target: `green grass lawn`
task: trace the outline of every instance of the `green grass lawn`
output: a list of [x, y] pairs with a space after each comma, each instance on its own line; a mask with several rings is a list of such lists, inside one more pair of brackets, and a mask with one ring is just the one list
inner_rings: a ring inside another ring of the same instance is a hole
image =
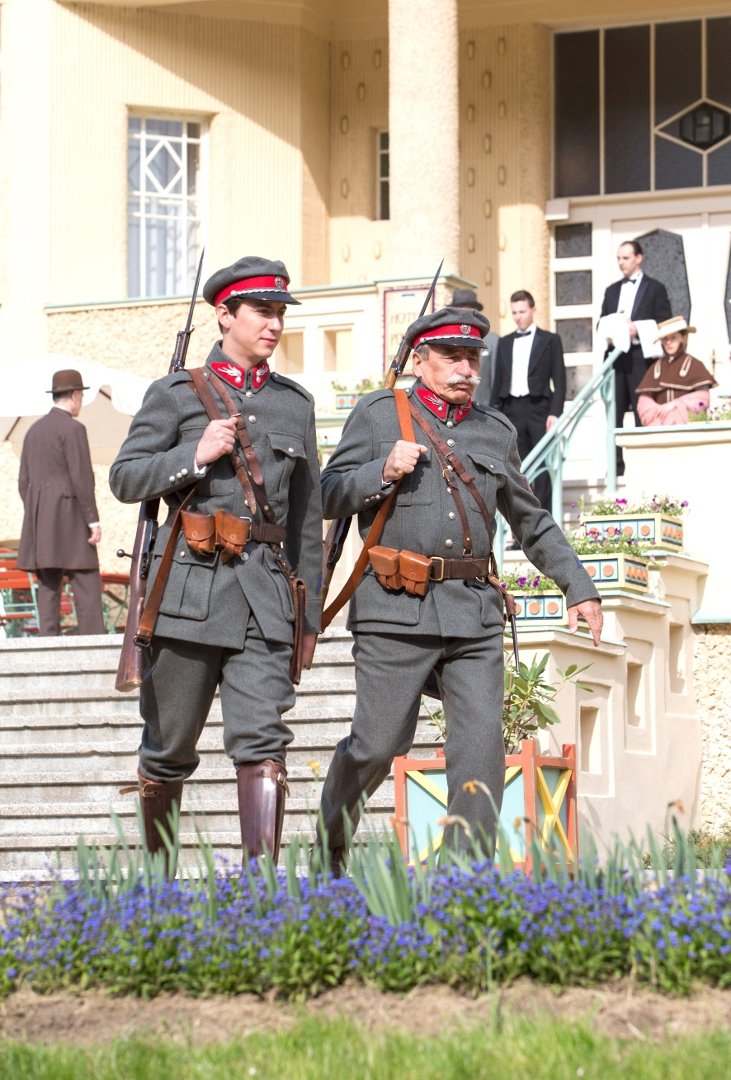
[[591, 1080], [722, 1080], [731, 1060], [731, 1031], [722, 1031], [669, 1039], [659, 1046], [641, 1038], [621, 1040], [596, 1033], [589, 1026], [547, 1022], [510, 1022], [498, 1026], [470, 1027], [419, 1040], [404, 1034], [369, 1032], [347, 1021], [305, 1019], [287, 1033], [255, 1034], [243, 1041], [187, 1047], [160, 1042], [120, 1040], [92, 1049], [61, 1045], [49, 1047], [0, 1040], [0, 1077], [4, 1080], [236, 1080], [253, 1077], [262, 1080], [463, 1080], [523, 1080], [575, 1080], [582, 1077]]

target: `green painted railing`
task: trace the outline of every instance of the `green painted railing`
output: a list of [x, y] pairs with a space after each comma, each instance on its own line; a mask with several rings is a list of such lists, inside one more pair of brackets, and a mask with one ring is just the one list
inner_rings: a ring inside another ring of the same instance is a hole
[[[557, 522], [561, 523], [563, 516], [563, 467], [568, 455], [568, 447], [578, 425], [595, 401], [601, 398], [605, 404], [606, 422], [606, 481], [605, 492], [609, 495], [616, 494], [615, 398], [614, 361], [622, 352], [617, 347], [608, 354], [601, 367], [574, 399], [569, 409], [560, 416], [553, 428], [544, 435], [522, 462], [522, 471], [531, 483], [543, 470], [548, 472], [552, 482], [552, 513]], [[502, 515], [497, 514], [494, 548], [498, 564], [502, 564], [508, 525]]]

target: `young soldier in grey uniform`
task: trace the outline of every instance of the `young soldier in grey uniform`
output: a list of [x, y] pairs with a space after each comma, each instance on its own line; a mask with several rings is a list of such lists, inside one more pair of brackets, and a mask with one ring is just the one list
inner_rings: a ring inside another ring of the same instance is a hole
[[[401, 481], [376, 551], [350, 603], [349, 626], [354, 631], [357, 699], [351, 733], [338, 744], [323, 789], [321, 812], [334, 867], [342, 867], [345, 853], [344, 811], [356, 825], [363, 796], [369, 797], [387, 776], [394, 756], [406, 753], [413, 742], [423, 684], [433, 669], [440, 687], [447, 724], [445, 751], [448, 786], [448, 818], [466, 820], [474, 837], [490, 848], [496, 828], [493, 804], [470, 780], [483, 781], [499, 810], [503, 793], [505, 758], [502, 737], [504, 603], [498, 589], [486, 581], [496, 507], [501, 510], [531, 563], [556, 580], [568, 599], [570, 631], [576, 629], [579, 615], [587, 622], [597, 646], [603, 619], [597, 592], [552, 516], [540, 507], [521, 471], [515, 429], [505, 417], [487, 406], [471, 403], [489, 322], [480, 312], [450, 307], [420, 318], [407, 329], [416, 380], [408, 395], [416, 442], [403, 440], [392, 393], [383, 389], [365, 396], [348, 417], [341, 441], [321, 476], [325, 517], [341, 518], [357, 514], [363, 538], [393, 484]], [[445, 831], [445, 844], [465, 847], [465, 830], [452, 823]], [[459, 478], [460, 472], [475, 479], [472, 489]]]
[[[208, 279], [203, 295], [215, 309], [222, 335], [202, 369], [223, 419], [210, 419], [186, 369], [162, 378], [151, 386], [109, 475], [112, 491], [121, 502], [132, 502], [163, 496], [170, 514], [158, 532], [147, 594], [149, 601], [177, 508], [195, 483], [172, 558], [139, 697], [144, 726], [139, 754], [139, 789], [148, 849], [164, 846], [157, 823], [165, 825], [173, 803], [180, 805], [183, 784], [199, 764], [197, 745], [216, 692], [220, 689], [225, 749], [236, 769], [242, 842], [250, 857], [268, 848], [276, 858], [281, 835], [286, 787], [285, 755], [293, 735], [281, 717], [296, 701], [290, 672], [295, 612], [283, 555], [307, 585], [303, 663], [310, 663], [319, 626], [319, 578], [322, 550], [322, 517], [313, 400], [301, 386], [271, 370], [267, 362], [281, 337], [286, 305], [299, 303], [288, 292], [289, 279], [284, 263], [246, 256]], [[242, 484], [229, 455], [243, 446], [246, 469]], [[231, 398], [235, 412], [228, 417], [216, 384]], [[254, 457], [244, 448], [249, 439]]]

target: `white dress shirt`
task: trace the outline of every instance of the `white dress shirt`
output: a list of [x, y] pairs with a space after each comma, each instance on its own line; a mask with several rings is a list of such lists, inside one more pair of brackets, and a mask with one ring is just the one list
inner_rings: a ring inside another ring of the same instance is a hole
[[528, 396], [529, 392], [528, 383], [528, 370], [531, 350], [536, 327], [533, 323], [523, 335], [519, 330], [513, 342], [512, 373], [510, 395], [514, 397]]

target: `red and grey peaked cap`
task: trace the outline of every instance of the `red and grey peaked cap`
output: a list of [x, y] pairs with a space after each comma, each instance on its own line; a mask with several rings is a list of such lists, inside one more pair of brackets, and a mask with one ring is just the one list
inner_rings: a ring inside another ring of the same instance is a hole
[[445, 307], [433, 313], [423, 316], [410, 325], [405, 334], [413, 350], [421, 344], [462, 346], [483, 349], [488, 347], [484, 339], [490, 328], [489, 320], [477, 310], [454, 307]]
[[290, 278], [284, 263], [278, 260], [272, 261], [256, 256], [245, 256], [230, 266], [216, 271], [206, 282], [203, 288], [203, 296], [208, 303], [214, 306], [230, 298], [236, 298], [273, 301], [278, 303], [293, 304], [301, 303], [288, 293]]

